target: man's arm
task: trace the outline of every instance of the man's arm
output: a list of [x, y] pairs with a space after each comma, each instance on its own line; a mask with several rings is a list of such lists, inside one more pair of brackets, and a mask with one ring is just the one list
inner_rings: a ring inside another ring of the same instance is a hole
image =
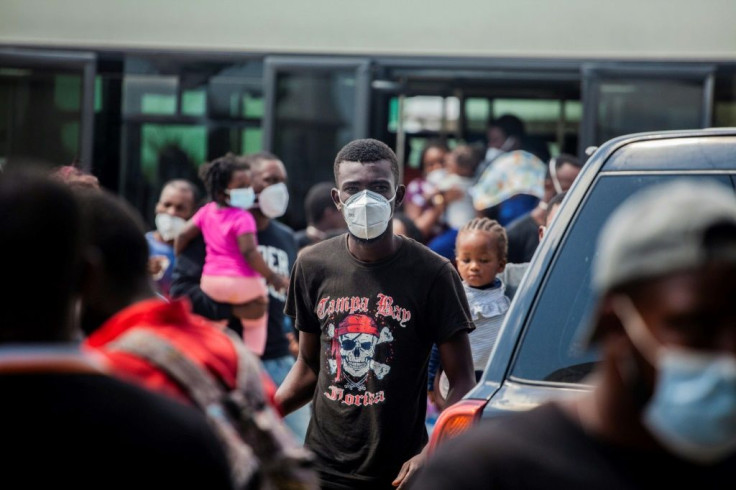
[[464, 331], [460, 331], [446, 341], [438, 345], [441, 364], [448, 378], [450, 385], [449, 391], [446, 400], [448, 406], [460, 400], [475, 384], [475, 377], [472, 360], [472, 356], [469, 344], [468, 334]]
[[[441, 364], [445, 370], [450, 383], [450, 387], [447, 398], [448, 406], [460, 400], [475, 385], [475, 379], [467, 331], [460, 331], [444, 342], [438, 345]], [[427, 445], [420, 453], [404, 463], [398, 475], [392, 484], [400, 490], [405, 487], [419, 468], [423, 465], [426, 458]]]
[[175, 255], [179, 255], [187, 246], [194, 239], [201, 234], [200, 228], [191, 220], [189, 220], [184, 227], [176, 237], [174, 241], [174, 249]]
[[311, 333], [299, 331], [299, 353], [294, 365], [277, 391], [275, 397], [275, 401], [282, 409], [285, 416], [306, 404], [312, 399], [316, 385], [320, 367], [319, 363], [320, 353], [320, 335], [316, 333]]

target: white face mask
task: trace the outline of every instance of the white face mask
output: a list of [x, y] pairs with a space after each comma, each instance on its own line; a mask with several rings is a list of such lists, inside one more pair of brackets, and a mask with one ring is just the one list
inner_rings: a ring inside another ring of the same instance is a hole
[[277, 218], [283, 216], [288, 206], [289, 196], [288, 189], [284, 183], [277, 183], [264, 188], [258, 196], [258, 206], [263, 214], [269, 218]]
[[657, 368], [657, 379], [655, 391], [645, 408], [642, 421], [649, 431], [664, 447], [681, 457], [701, 463], [714, 463], [727, 457], [736, 452], [736, 357], [729, 354], [670, 347], [662, 345], [651, 335], [632, 301], [626, 297], [617, 297], [612, 304], [634, 345]]
[[187, 223], [183, 218], [165, 213], [158, 213], [155, 218], [155, 222], [156, 228], [164, 241], [173, 241]]
[[435, 186], [440, 185], [443, 179], [447, 176], [447, 172], [444, 168], [440, 168], [429, 172], [426, 176], [426, 181]]
[[397, 193], [389, 200], [377, 193], [368, 190], [364, 190], [353, 195], [345, 202], [339, 201], [342, 205], [342, 212], [349, 230], [351, 234], [360, 239], [369, 240], [378, 237], [385, 231], [392, 216], [392, 211], [390, 203], [395, 199]]
[[255, 194], [252, 187], [247, 187], [243, 188], [238, 188], [225, 190], [229, 197], [229, 204], [234, 207], [246, 210], [250, 209], [253, 205], [255, 201]]

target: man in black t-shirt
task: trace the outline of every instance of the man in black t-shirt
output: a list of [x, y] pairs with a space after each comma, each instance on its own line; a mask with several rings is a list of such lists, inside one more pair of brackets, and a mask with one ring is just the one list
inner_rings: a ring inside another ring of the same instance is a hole
[[335, 161], [336, 188], [332, 192], [333, 201], [345, 218], [350, 232], [304, 249], [294, 266], [285, 310], [300, 331], [298, 360], [275, 396], [287, 413], [312, 400], [314, 413], [307, 435], [306, 445], [316, 454], [323, 489], [374, 489], [403, 487], [424, 460], [427, 364], [432, 343], [437, 343], [451, 383], [449, 403], [457, 401], [475, 384], [467, 334], [473, 327], [460, 278], [450, 263], [415, 241], [393, 234], [391, 219], [395, 208], [404, 197], [405, 187], [398, 184], [398, 167], [395, 154], [388, 146], [375, 140], [356, 140], [343, 147]]
[[525, 413], [489, 421], [441, 447], [416, 479], [416, 489], [568, 489], [733, 488], [736, 477], [736, 313], [732, 305], [736, 292], [736, 199], [731, 188], [699, 182], [672, 182], [634, 194], [611, 216], [599, 237], [591, 282], [600, 301], [585, 340], [599, 344], [603, 358], [590, 379], [593, 391], [577, 399], [547, 404]]

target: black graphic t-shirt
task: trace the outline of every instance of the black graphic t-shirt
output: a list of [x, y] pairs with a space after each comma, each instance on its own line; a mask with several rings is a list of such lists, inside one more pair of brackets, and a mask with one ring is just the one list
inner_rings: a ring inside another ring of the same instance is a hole
[[[295, 259], [297, 251], [296, 243], [292, 229], [274, 220], [270, 220], [268, 226], [257, 233], [258, 249], [269, 268], [284, 276], [288, 276]], [[289, 355], [289, 343], [284, 331], [284, 303], [286, 299], [286, 292], [277, 290], [269, 284], [268, 330], [265, 349], [261, 358], [265, 360], [283, 357]]]
[[377, 262], [366, 263], [357, 260], [347, 250], [347, 235], [341, 235], [303, 250], [294, 267], [285, 312], [295, 318], [297, 329], [321, 335], [320, 371], [313, 401], [314, 413], [307, 434], [306, 444], [318, 457], [318, 468], [326, 480], [333, 474], [336, 481], [354, 481], [356, 486], [375, 483], [376, 488], [393, 480], [404, 462], [420, 452], [427, 441], [425, 426], [427, 364], [432, 344], [447, 341], [457, 333], [474, 329], [460, 278], [451, 263], [415, 241], [403, 237], [399, 250], [390, 258]]

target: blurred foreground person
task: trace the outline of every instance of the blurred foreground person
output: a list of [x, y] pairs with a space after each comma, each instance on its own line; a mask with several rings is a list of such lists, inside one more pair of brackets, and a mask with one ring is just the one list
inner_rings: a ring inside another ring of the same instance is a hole
[[[188, 301], [184, 299], [165, 301], [155, 295], [147, 274], [148, 248], [142, 232], [142, 220], [125, 202], [109, 194], [98, 192], [79, 194], [83, 215], [90, 229], [89, 242], [98, 252], [98, 259], [91, 269], [90, 280], [83, 291], [82, 326], [88, 336], [86, 346], [101, 351], [119, 376], [195, 405], [210, 416], [212, 410], [238, 410], [237, 415], [229, 414], [233, 421], [220, 426], [222, 416], [212, 422], [227, 448], [234, 479], [240, 489], [256, 478], [270, 479], [270, 470], [289, 481], [289, 464], [302, 455], [273, 410], [267, 405], [261, 383], [260, 364], [235, 334], [228, 335], [208, 321], [191, 313]], [[232, 428], [242, 423], [236, 433]], [[230, 437], [243, 438], [233, 442]]]
[[86, 172], [73, 165], [67, 165], [52, 169], [51, 173], [51, 177], [73, 188], [85, 188], [98, 189], [100, 188], [99, 181], [96, 176]]
[[[36, 175], [8, 172], [0, 175], [0, 256], [4, 275], [12, 284], [0, 298], [0, 389], [5, 400], [0, 407], [0, 431], [6, 455], [3, 459], [3, 481], [5, 485], [25, 488], [137, 488], [141, 486], [167, 488], [230, 488], [229, 469], [220, 445], [200, 414], [189, 408], [106, 375], [100, 361], [83, 353], [72, 339], [74, 335], [74, 299], [83, 279], [82, 242], [82, 222], [79, 209], [69, 189], [50, 179]], [[38, 289], [38, 277], [45, 278], [42, 298], [28, 293]], [[53, 246], [49, 247], [49, 237], [53, 237]]]
[[610, 217], [600, 236], [593, 269], [593, 285], [600, 298], [586, 338], [601, 348], [602, 360], [592, 376], [593, 392], [571, 401], [547, 403], [529, 412], [493, 421], [447, 443], [427, 466], [414, 488], [427, 489], [523, 488], [612, 489], [649, 488], [733, 488], [736, 471], [736, 311], [732, 305], [736, 292], [736, 199], [732, 190], [715, 184], [680, 182], [653, 187], [630, 198]]

